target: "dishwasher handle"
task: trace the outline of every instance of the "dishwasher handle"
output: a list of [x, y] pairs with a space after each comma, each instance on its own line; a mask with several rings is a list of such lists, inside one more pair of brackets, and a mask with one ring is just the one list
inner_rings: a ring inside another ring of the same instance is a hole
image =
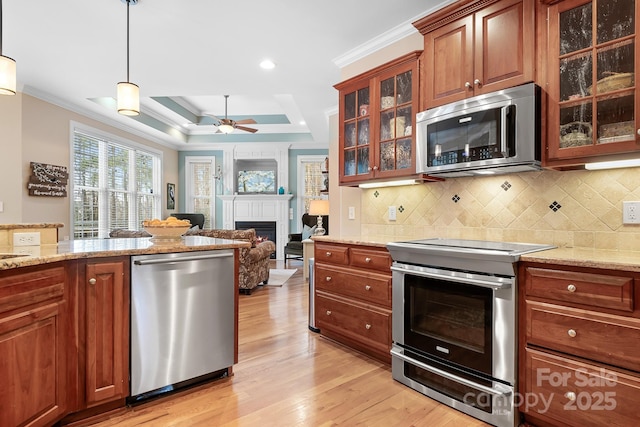
[[140, 265], [165, 264], [168, 263], [182, 262], [202, 260], [231, 257], [233, 256], [233, 253], [226, 252], [218, 254], [198, 255], [188, 256], [173, 258], [159, 258], [147, 259], [135, 260], [133, 264]]

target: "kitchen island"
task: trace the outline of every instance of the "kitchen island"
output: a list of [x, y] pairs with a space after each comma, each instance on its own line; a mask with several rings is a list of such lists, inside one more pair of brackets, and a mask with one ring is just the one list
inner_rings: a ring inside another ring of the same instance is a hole
[[[129, 395], [130, 288], [131, 256], [217, 250], [234, 251], [234, 289], [237, 289], [238, 249], [250, 245], [246, 242], [195, 236], [188, 236], [173, 242], [154, 242], [149, 238], [101, 239], [71, 241], [28, 247], [0, 246], [0, 323], [0, 377], [4, 386], [0, 394], [0, 425], [50, 426], [61, 420], [63, 424], [94, 416], [124, 406]], [[237, 363], [237, 318], [238, 292], [234, 292], [234, 322], [233, 363]], [[228, 366], [226, 374], [232, 374], [232, 366]]]

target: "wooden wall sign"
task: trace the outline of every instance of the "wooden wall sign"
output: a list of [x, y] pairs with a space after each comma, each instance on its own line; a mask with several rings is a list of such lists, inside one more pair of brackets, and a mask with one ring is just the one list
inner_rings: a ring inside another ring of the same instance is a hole
[[31, 173], [27, 187], [30, 196], [67, 197], [68, 170], [66, 166], [59, 166], [41, 163], [31, 162]]

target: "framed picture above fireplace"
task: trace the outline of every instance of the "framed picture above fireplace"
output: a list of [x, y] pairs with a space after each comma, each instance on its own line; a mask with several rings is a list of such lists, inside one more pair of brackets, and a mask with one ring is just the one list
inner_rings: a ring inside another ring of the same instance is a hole
[[236, 192], [239, 194], [276, 194], [277, 184], [277, 164], [275, 160], [237, 160], [235, 165], [236, 175]]

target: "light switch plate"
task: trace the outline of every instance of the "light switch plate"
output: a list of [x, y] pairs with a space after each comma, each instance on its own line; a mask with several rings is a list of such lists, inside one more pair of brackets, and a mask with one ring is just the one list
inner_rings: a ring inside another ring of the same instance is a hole
[[348, 206], [348, 219], [350, 220], [354, 220], [355, 218], [355, 207], [350, 206], [349, 208]]
[[388, 217], [389, 221], [395, 221], [396, 219], [396, 206], [389, 206], [388, 209]]

